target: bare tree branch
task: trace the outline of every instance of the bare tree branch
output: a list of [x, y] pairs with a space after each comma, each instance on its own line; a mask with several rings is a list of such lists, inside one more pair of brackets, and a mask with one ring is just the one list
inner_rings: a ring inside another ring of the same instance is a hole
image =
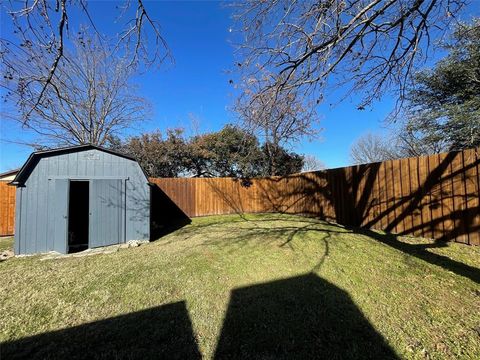
[[[144, 99], [135, 95], [131, 79], [135, 70], [127, 66], [130, 59], [118, 57], [107, 44], [85, 30], [77, 33], [74, 50], [65, 50], [64, 55], [58, 62], [56, 69], [47, 86], [37, 81], [38, 70], [48, 68], [48, 58], [36, 53], [39, 48], [27, 47], [12, 48], [3, 55], [7, 64], [15, 60], [16, 71], [10, 76], [14, 79], [1, 84], [7, 91], [7, 99], [16, 104], [16, 111], [1, 114], [6, 118], [20, 122], [27, 129], [39, 135], [44, 144], [58, 145], [90, 143], [100, 145], [105, 144], [109, 138], [132, 126], [136, 122], [145, 120], [148, 115], [148, 105]], [[8, 87], [9, 83], [17, 84], [14, 89]], [[0, 44], [5, 42], [1, 39]]]
[[[74, 39], [68, 28], [68, 22], [69, 14], [77, 8], [86, 18], [88, 22], [100, 38], [102, 37], [88, 10], [88, 2], [84, 0], [56, 0], [52, 2], [45, 0], [24, 1], [18, 2], [10, 1], [5, 3], [6, 10], [11, 19], [14, 30], [14, 36], [5, 36], [2, 40], [2, 45], [0, 56], [3, 72], [10, 74], [13, 80], [22, 80], [17, 73], [17, 65], [8, 54], [16, 51], [15, 47], [19, 46], [26, 49], [32, 56], [31, 62], [35, 62], [35, 56], [43, 56], [45, 60], [40, 67], [35, 68], [36, 74], [31, 73], [28, 81], [21, 84], [22, 92], [36, 93], [36, 100], [31, 102], [29, 111], [23, 113], [25, 126], [30, 120], [30, 116], [43, 104], [45, 95], [52, 83], [62, 59], [69, 61], [65, 50], [71, 46]], [[170, 51], [161, 33], [159, 24], [152, 19], [142, 0], [125, 0], [123, 6], [123, 15], [127, 15], [127, 10], [134, 8], [134, 19], [127, 22], [127, 29], [119, 29], [116, 50], [119, 55], [130, 60], [124, 65], [137, 69], [140, 65], [145, 66], [160, 64], [167, 59], [171, 59]], [[149, 36], [153, 36], [153, 46], [149, 46]], [[35, 90], [27, 89], [34, 86]]]
[[467, 1], [459, 0], [331, 0], [322, 1], [310, 0], [299, 1], [279, 0], [266, 1], [259, 0], [249, 0], [235, 5], [237, 23], [244, 39], [239, 47], [240, 69], [244, 83], [253, 78], [260, 78], [265, 71], [272, 73], [272, 81], [264, 82], [261, 91], [267, 92], [274, 87], [278, 91], [290, 91], [294, 89], [311, 99], [322, 101], [324, 93], [336, 87], [346, 86], [346, 96], [355, 91], [361, 93], [360, 109], [370, 104], [389, 90], [394, 90], [402, 99], [406, 85], [410, 82], [412, 70], [423, 64], [428, 55], [432, 34], [436, 39], [449, 29], [450, 23], [464, 6]]
[[40, 103], [47, 88], [51, 82], [57, 68], [60, 60], [63, 56], [64, 52], [64, 28], [68, 18], [67, 15], [66, 0], [60, 0], [61, 15], [60, 20], [58, 26], [58, 35], [59, 39], [56, 48], [56, 55], [47, 77], [45, 81], [38, 97], [35, 103], [32, 107], [27, 113], [24, 119], [24, 124], [27, 122], [32, 112]]
[[265, 71], [260, 79], [249, 79], [236, 103], [235, 109], [241, 122], [242, 127], [246, 133], [258, 136], [264, 146], [270, 165], [269, 174], [276, 174], [278, 166], [275, 161], [278, 157], [278, 152], [283, 151], [282, 147], [287, 147], [299, 141], [303, 138], [313, 138], [317, 136], [320, 130], [318, 127], [319, 119], [314, 109], [308, 102], [303, 95], [294, 89], [287, 91], [279, 91], [280, 83], [275, 87], [271, 87], [266, 91], [262, 91], [264, 84], [271, 82], [271, 75]]

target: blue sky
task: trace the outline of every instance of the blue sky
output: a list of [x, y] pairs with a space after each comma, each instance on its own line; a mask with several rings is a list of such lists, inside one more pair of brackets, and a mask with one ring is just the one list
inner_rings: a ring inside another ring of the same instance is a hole
[[[145, 2], [152, 17], [159, 21], [175, 61], [174, 65], [167, 65], [155, 71], [151, 70], [135, 79], [139, 86], [139, 93], [153, 104], [153, 118], [140, 125], [132, 133], [157, 129], [163, 130], [170, 127], [183, 127], [192, 131], [192, 117], [200, 132], [219, 130], [224, 124], [235, 121], [234, 116], [229, 110], [233, 102], [233, 89], [229, 82], [231, 76], [228, 72], [234, 62], [234, 47], [230, 44], [232, 40], [230, 10], [219, 2], [205, 2], [201, 1], [189, 2]], [[294, 149], [298, 153], [314, 155], [330, 168], [349, 165], [349, 148], [359, 136], [368, 132], [382, 132], [384, 127], [383, 119], [392, 109], [393, 99], [386, 96], [370, 109], [360, 111], [356, 109], [357, 99], [346, 100], [332, 107], [328, 104], [336, 100], [327, 97], [325, 103], [320, 106], [321, 126], [324, 130], [318, 140], [300, 142]], [[31, 151], [28, 147], [8, 142], [28, 138], [28, 134], [13, 124], [2, 119], [0, 126], [0, 172], [21, 166]], [[119, 29], [122, 24], [114, 24], [116, 14], [114, 2], [109, 1], [98, 1], [89, 4], [90, 12], [101, 32], [108, 33]], [[8, 35], [8, 25], [2, 19], [2, 36]]]

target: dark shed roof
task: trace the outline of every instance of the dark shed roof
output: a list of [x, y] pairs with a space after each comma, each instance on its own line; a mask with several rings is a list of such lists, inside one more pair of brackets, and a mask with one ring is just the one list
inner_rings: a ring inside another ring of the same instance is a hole
[[[33, 152], [29, 157], [23, 166], [21, 167], [16, 176], [9, 184], [17, 186], [24, 183], [35, 166], [41, 158], [48, 156], [65, 154], [74, 152], [94, 149], [115, 155], [121, 157], [135, 161], [137, 161], [134, 157], [115, 151], [91, 144], [86, 144], [82, 145], [78, 145], [54, 149], [44, 150]], [[148, 177], [147, 175], [141, 166], [140, 167], [148, 181]]]
[[20, 169], [18, 168], [16, 169], [11, 170], [1, 173], [0, 172], [0, 177], [9, 176], [9, 175], [13, 175], [19, 172]]

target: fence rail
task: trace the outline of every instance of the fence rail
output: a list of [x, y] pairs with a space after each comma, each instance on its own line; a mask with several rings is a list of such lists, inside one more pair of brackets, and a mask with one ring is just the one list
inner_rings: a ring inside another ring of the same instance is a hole
[[[445, 241], [453, 241], [480, 246], [480, 148], [429, 156], [396, 160], [299, 174], [289, 176], [252, 179], [216, 178], [150, 178], [188, 217], [237, 213], [280, 212], [312, 216], [346, 225], [377, 229], [400, 234], [420, 236]], [[14, 230], [15, 189], [0, 181], [0, 235], [12, 235]]]
[[158, 178], [150, 179], [156, 184], [190, 217], [219, 214], [267, 212], [280, 212], [313, 216], [342, 224], [382, 230], [399, 234], [420, 236], [445, 241], [451, 240], [472, 245], [480, 245], [480, 163], [479, 148], [457, 152], [453, 152], [415, 158], [402, 159], [293, 175], [286, 177], [276, 177], [245, 180], [230, 178], [196, 178], [192, 179]]

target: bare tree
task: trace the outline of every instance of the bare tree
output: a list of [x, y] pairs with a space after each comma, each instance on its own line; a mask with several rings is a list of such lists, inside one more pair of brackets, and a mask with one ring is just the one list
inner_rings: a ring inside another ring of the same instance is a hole
[[426, 140], [422, 134], [418, 132], [407, 123], [402, 123], [400, 127], [393, 132], [392, 137], [395, 141], [396, 151], [402, 157], [416, 157], [450, 151], [445, 137], [439, 136], [434, 139], [430, 137]]
[[274, 81], [264, 82], [261, 90], [268, 93], [273, 87], [278, 91], [297, 91], [313, 97], [318, 102], [322, 101], [325, 90], [332, 82], [335, 86], [348, 85], [349, 91], [361, 91], [362, 100], [360, 110], [393, 86], [399, 93], [400, 100], [414, 68], [426, 60], [432, 36], [439, 38], [466, 3], [462, 0], [298, 0], [250, 0], [236, 4], [236, 18], [245, 37], [239, 50], [240, 58], [238, 65], [246, 78], [260, 78], [263, 71], [271, 71]]
[[269, 162], [269, 174], [275, 175], [280, 167], [277, 160], [284, 147], [290, 146], [305, 137], [315, 137], [320, 130], [316, 126], [320, 121], [313, 107], [306, 105], [306, 100], [294, 89], [287, 91], [279, 92], [275, 86], [267, 91], [261, 91], [263, 82], [269, 80], [269, 75], [264, 75], [260, 80], [250, 79], [244, 83], [244, 88], [242, 94], [237, 100], [235, 109], [238, 115], [243, 128], [247, 133], [254, 134], [261, 140]]
[[305, 155], [303, 160], [304, 162], [302, 169], [302, 172], [308, 172], [321, 170], [325, 169], [325, 164], [320, 160], [316, 157], [312, 155]]
[[355, 164], [361, 164], [385, 161], [404, 157], [397, 145], [396, 140], [387, 139], [378, 134], [368, 133], [360, 137], [352, 146], [350, 152], [351, 161]]
[[351, 161], [355, 164], [360, 164], [390, 160], [402, 158], [423, 156], [448, 151], [446, 144], [440, 139], [437, 141], [427, 142], [416, 134], [417, 133], [404, 124], [401, 124], [401, 126], [393, 129], [386, 135], [382, 135], [371, 133], [361, 136], [352, 146], [350, 152]]
[[[53, 90], [52, 84], [62, 61], [76, 61], [71, 56], [72, 52], [67, 51], [70, 39], [76, 39], [76, 35], [69, 27], [69, 15], [74, 12], [79, 16], [83, 15], [83, 24], [88, 24], [101, 37], [97, 27], [89, 13], [87, 0], [24, 0], [2, 2], [3, 9], [11, 19], [14, 30], [14, 37], [3, 34], [0, 40], [0, 57], [2, 65], [2, 73], [7, 73], [7, 78], [13, 80], [23, 75], [23, 64], [19, 65], [11, 55], [23, 52], [21, 60], [37, 62], [36, 56], [42, 56], [43, 60], [42, 66], [35, 67], [35, 72], [31, 71], [29, 75], [29, 79], [21, 84], [22, 90], [36, 96], [34, 101], [29, 101], [30, 111], [23, 112], [25, 125], [29, 122], [31, 115], [44, 105], [47, 92]], [[121, 6], [117, 6], [120, 18], [124, 19], [126, 24], [124, 28], [120, 28], [114, 46], [126, 61], [124, 66], [135, 67], [146, 65], [159, 64], [171, 55], [164, 39], [161, 34], [159, 24], [151, 18], [142, 0], [125, 0]], [[9, 87], [6, 91], [16, 91]], [[2, 22], [7, 18], [2, 15]]]
[[96, 35], [91, 36], [87, 31], [80, 31], [74, 41], [75, 47], [71, 50], [65, 50], [65, 56], [59, 60], [54, 74], [49, 80], [48, 86], [32, 86], [41, 70], [49, 66], [48, 59], [44, 54], [47, 50], [37, 53], [39, 48], [27, 45], [10, 50], [4, 59], [7, 63], [15, 62], [15, 71], [8, 71], [2, 85], [9, 88], [6, 99], [15, 103], [14, 111], [2, 115], [19, 122], [26, 128], [38, 134], [43, 145], [65, 145], [90, 143], [100, 145], [104, 145], [110, 137], [129, 127], [137, 121], [144, 120], [148, 114], [148, 104], [144, 99], [136, 95], [130, 79], [135, 72], [133, 68], [128, 66], [130, 59], [121, 57]]

